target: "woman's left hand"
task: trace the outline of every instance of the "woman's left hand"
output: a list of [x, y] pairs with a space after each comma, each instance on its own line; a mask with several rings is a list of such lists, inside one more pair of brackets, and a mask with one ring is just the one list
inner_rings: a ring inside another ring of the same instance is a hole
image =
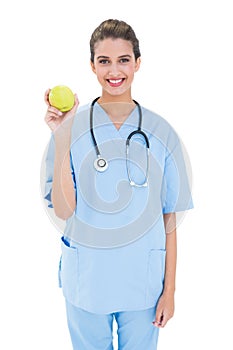
[[168, 320], [172, 318], [174, 314], [174, 292], [163, 292], [158, 302], [158, 304], [156, 310], [155, 321], [152, 322], [154, 325], [155, 326], [159, 328], [163, 328], [166, 324], [168, 321]]

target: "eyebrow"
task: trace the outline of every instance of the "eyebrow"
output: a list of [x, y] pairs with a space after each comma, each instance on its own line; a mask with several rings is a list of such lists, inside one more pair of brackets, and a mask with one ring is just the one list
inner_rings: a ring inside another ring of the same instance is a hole
[[[100, 56], [98, 56], [97, 59], [108, 59], [111, 57], [102, 55]], [[120, 58], [127, 57], [131, 58], [131, 55], [127, 54], [123, 55], [122, 55], [117, 58]]]

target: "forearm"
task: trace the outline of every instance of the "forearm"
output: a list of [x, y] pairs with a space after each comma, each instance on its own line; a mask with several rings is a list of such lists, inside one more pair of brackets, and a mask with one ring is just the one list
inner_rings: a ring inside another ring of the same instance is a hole
[[174, 312], [174, 298], [175, 288], [176, 266], [177, 251], [176, 230], [176, 213], [164, 214], [164, 223], [166, 234], [166, 261], [165, 272], [163, 293], [159, 299], [158, 304], [156, 310], [155, 321], [152, 323], [156, 326], [160, 328], [165, 326], [168, 320], [173, 316]]
[[71, 172], [70, 165], [70, 133], [71, 127], [65, 128], [61, 127], [54, 133], [55, 145], [54, 175], [53, 181], [52, 194], [52, 200], [55, 213], [61, 219], [65, 220], [72, 215], [75, 209], [76, 205], [75, 191]]
[[164, 220], [166, 235], [166, 262], [165, 269], [164, 288], [164, 292], [167, 293], [174, 293], [175, 291], [176, 270], [177, 256], [177, 247], [176, 226], [176, 218], [175, 213], [170, 213], [172, 214], [165, 214], [164, 216]]

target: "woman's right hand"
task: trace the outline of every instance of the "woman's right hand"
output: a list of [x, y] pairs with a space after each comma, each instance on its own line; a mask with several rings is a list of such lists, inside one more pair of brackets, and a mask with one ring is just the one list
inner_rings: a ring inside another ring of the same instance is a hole
[[50, 105], [49, 100], [49, 94], [51, 90], [52, 89], [47, 89], [44, 96], [45, 103], [46, 103], [48, 107], [44, 119], [46, 123], [52, 131], [53, 132], [57, 130], [66, 120], [71, 119], [73, 118], [77, 110], [79, 103], [79, 102], [78, 98], [76, 94], [74, 95], [75, 99], [75, 101], [74, 105], [71, 110], [64, 113], [60, 111], [54, 107]]

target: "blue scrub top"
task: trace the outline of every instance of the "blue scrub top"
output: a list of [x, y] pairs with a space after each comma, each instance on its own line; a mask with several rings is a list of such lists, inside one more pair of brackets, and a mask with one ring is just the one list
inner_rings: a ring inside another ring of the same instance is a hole
[[[126, 164], [126, 139], [131, 132], [137, 129], [139, 115], [136, 107], [118, 131], [102, 107], [96, 102], [94, 109], [94, 132], [101, 154], [109, 163], [108, 169], [102, 173], [97, 172], [93, 165], [96, 155], [90, 132], [90, 105], [79, 108], [73, 123], [70, 153], [71, 157], [71, 171], [76, 192], [77, 206], [74, 214], [67, 220], [62, 240], [62, 255], [59, 267], [59, 277], [64, 296], [71, 303], [90, 312], [99, 313], [146, 309], [154, 306], [162, 292], [165, 268], [166, 240], [163, 218], [163, 214], [184, 211], [193, 207], [189, 183], [180, 140], [171, 125], [160, 116], [142, 107], [142, 129], [146, 134], [150, 142], [148, 187], [130, 187]], [[137, 183], [144, 183], [147, 163], [145, 139], [136, 133], [130, 145], [130, 158], [128, 165], [132, 179]], [[45, 198], [48, 202], [48, 206], [52, 208], [51, 193], [53, 177], [54, 141], [53, 136], [50, 141], [46, 161], [46, 173]]]

